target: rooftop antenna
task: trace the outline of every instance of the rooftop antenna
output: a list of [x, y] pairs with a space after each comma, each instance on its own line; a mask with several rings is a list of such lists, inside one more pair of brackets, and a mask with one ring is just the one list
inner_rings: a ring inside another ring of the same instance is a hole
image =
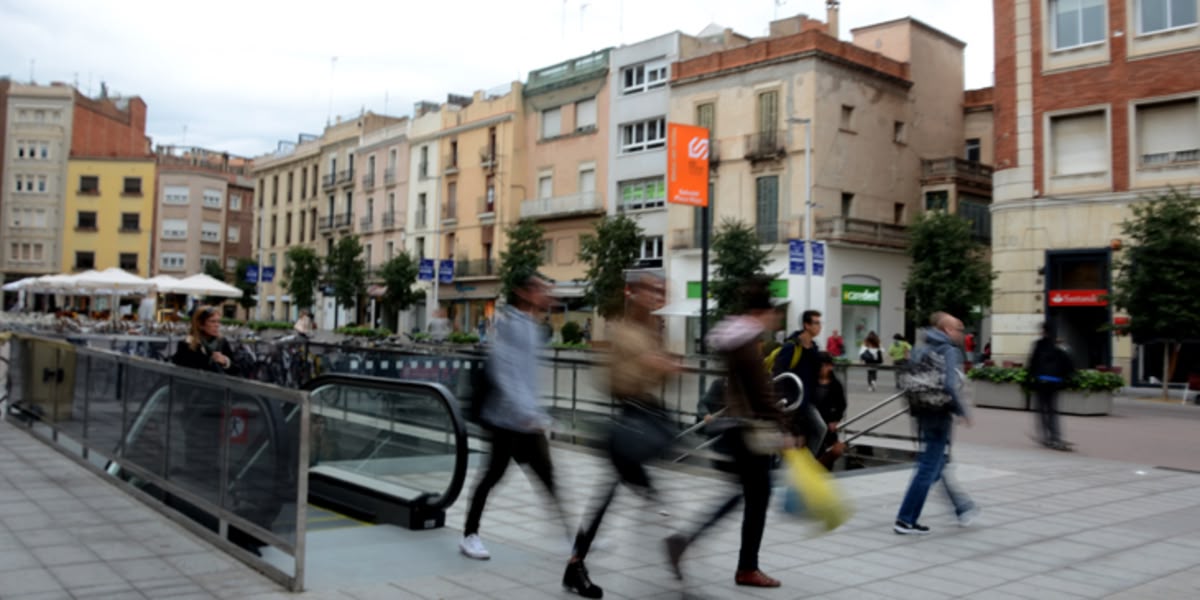
[[329, 101], [327, 115], [327, 126], [329, 126], [332, 122], [333, 101], [334, 95], [334, 86], [337, 60], [337, 56], [333, 56], [331, 59], [331, 74], [330, 78]]

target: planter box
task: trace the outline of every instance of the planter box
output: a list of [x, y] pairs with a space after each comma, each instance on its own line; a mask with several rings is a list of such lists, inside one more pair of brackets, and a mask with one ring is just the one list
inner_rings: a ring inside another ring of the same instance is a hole
[[1111, 414], [1113, 407], [1113, 392], [1105, 392], [1062, 391], [1058, 397], [1058, 406], [1060, 414], [1081, 415], [1106, 415]]
[[1021, 387], [1016, 384], [999, 384], [988, 381], [971, 381], [970, 383], [973, 387], [973, 399], [975, 406], [1021, 410], [1031, 410], [1031, 400]]

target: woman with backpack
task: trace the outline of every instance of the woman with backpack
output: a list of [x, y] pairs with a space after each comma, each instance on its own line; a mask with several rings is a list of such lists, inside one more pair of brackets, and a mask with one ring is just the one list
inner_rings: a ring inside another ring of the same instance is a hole
[[[863, 362], [869, 366], [882, 364], [883, 358], [879, 336], [872, 330], [868, 335], [860, 352], [860, 357]], [[875, 383], [879, 374], [876, 368], [868, 368], [867, 374], [868, 384], [870, 391], [874, 392], [876, 388]]]

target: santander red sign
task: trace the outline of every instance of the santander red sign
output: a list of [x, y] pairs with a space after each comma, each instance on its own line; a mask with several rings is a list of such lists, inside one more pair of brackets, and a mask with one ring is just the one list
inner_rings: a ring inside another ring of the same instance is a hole
[[1109, 293], [1108, 290], [1051, 290], [1048, 294], [1049, 305], [1053, 307], [1092, 307], [1107, 306], [1108, 303], [1106, 297]]

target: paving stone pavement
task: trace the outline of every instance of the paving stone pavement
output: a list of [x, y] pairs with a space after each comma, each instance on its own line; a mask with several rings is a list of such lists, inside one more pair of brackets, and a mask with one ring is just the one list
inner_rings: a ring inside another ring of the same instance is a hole
[[[923, 519], [934, 533], [921, 539], [894, 535], [889, 528], [911, 472], [905, 469], [842, 477], [840, 483], [855, 505], [855, 516], [836, 532], [823, 535], [772, 508], [761, 555], [762, 568], [785, 583], [776, 590], [742, 589], [733, 584], [740, 520], [733, 515], [689, 551], [682, 583], [669, 576], [660, 540], [677, 528], [689, 526], [732, 489], [728, 483], [696, 473], [656, 469], [667, 515], [644, 499], [622, 491], [600, 534], [604, 543], [587, 561], [595, 581], [606, 589], [605, 598], [750, 598], [887, 599], [1200, 598], [1200, 475], [1049, 451], [1008, 449], [963, 444], [956, 448], [954, 474], [983, 508], [983, 516], [970, 528], [958, 528], [946, 501], [933, 494]], [[516, 468], [493, 493], [480, 533], [499, 555], [491, 562], [476, 562], [460, 556], [455, 545], [470, 490], [449, 511], [446, 530], [415, 551], [434, 556], [441, 568], [428, 574], [382, 582], [345, 581], [293, 595], [14, 426], [0, 422], [0, 600], [98, 599], [325, 598], [344, 600], [464, 598], [565, 598], [559, 584], [568, 544], [563, 525], [550, 520], [538, 492]], [[556, 470], [573, 527], [596, 484], [609, 474], [604, 461], [589, 453], [556, 446]]]

